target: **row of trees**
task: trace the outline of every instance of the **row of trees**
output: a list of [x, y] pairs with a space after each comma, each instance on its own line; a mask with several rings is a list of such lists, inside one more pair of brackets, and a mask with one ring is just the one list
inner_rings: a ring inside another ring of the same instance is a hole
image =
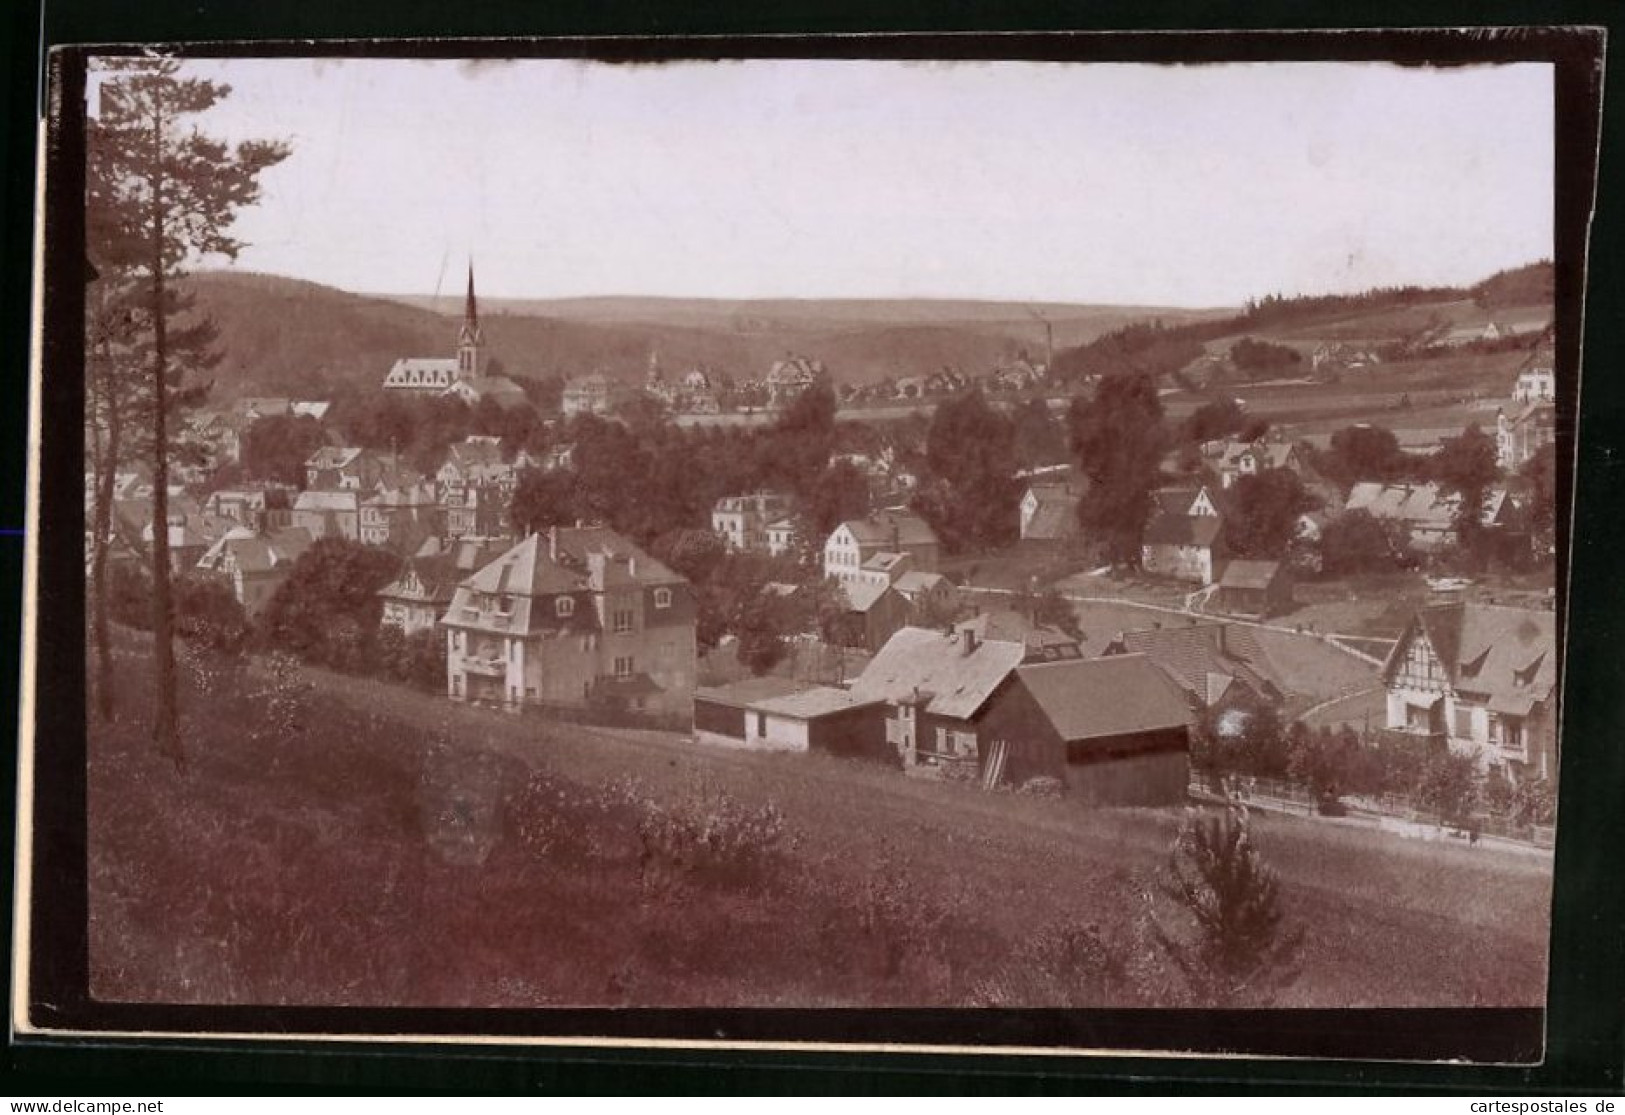
[[286, 144], [248, 139], [233, 146], [204, 134], [194, 122], [229, 94], [228, 86], [185, 76], [180, 61], [145, 57], [99, 60], [106, 73], [97, 112], [86, 127], [86, 250], [92, 269], [86, 303], [87, 417], [94, 485], [91, 567], [91, 625], [97, 665], [97, 715], [106, 720], [114, 716], [109, 624], [112, 575], [109, 554], [113, 473], [138, 461], [150, 465], [153, 481], [150, 611], [156, 669], [152, 735], [157, 748], [180, 768], [185, 758], [179, 734], [175, 654], [175, 605], [167, 524], [170, 469], [180, 444], [178, 415], [201, 398], [197, 375], [214, 363], [212, 326], [195, 314], [177, 282], [185, 265], [208, 256], [234, 257], [242, 244], [230, 234], [237, 213], [257, 200], [261, 175], [288, 156]]

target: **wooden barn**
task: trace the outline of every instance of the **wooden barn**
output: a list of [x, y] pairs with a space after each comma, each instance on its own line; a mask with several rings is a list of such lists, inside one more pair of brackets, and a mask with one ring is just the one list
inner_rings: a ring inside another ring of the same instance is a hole
[[884, 745], [883, 702], [858, 698], [845, 689], [811, 685], [779, 677], [750, 678], [727, 686], [697, 689], [694, 699], [694, 729], [697, 740], [724, 746], [762, 750], [800, 752], [818, 751], [841, 756], [895, 761], [895, 757]]
[[1218, 610], [1230, 614], [1262, 618], [1290, 611], [1294, 603], [1291, 574], [1283, 563], [1276, 561], [1237, 559], [1226, 564], [1217, 589], [1215, 605]]
[[1144, 654], [1123, 655], [1028, 664], [1017, 667], [990, 702], [981, 722], [982, 735], [991, 742], [987, 753], [1002, 765], [1002, 780], [1018, 786], [1038, 776], [1058, 779], [1065, 785], [1067, 796], [1084, 804], [1114, 806], [1165, 806], [1185, 802], [1189, 777], [1189, 734], [1193, 715], [1181, 690]]

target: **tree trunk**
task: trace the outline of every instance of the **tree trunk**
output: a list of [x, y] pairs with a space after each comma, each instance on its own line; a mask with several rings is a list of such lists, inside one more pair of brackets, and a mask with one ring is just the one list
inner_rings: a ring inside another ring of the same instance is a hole
[[115, 480], [121, 444], [121, 415], [109, 377], [112, 373], [105, 341], [100, 356], [103, 362], [98, 374], [93, 375], [92, 384], [99, 383], [106, 415], [106, 437], [97, 454], [95, 504], [93, 510], [92, 575], [92, 614], [93, 638], [96, 656], [96, 711], [102, 722], [112, 721], [115, 711], [115, 701], [108, 610], [109, 603], [108, 562]]
[[160, 753], [169, 758], [179, 770], [184, 768], [185, 758], [178, 730], [178, 701], [171, 600], [171, 561], [168, 534], [168, 463], [167, 414], [169, 398], [167, 358], [167, 323], [165, 299], [165, 260], [162, 138], [164, 125], [161, 106], [153, 116], [153, 190], [151, 214], [151, 249], [154, 409], [152, 552], [153, 598], [153, 636], [156, 688], [152, 737]]

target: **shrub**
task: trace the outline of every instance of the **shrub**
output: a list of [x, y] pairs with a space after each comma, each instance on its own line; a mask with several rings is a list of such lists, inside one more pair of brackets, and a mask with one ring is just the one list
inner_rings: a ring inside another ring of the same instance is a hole
[[215, 578], [181, 577], [174, 582], [174, 603], [176, 618], [176, 631], [180, 636], [216, 650], [234, 654], [242, 650], [249, 637], [249, 622], [246, 614], [226, 583]]
[[1212, 814], [1189, 813], [1171, 850], [1165, 876], [1159, 890], [1180, 909], [1189, 928], [1179, 935], [1158, 924], [1154, 930], [1154, 938], [1178, 969], [1195, 1001], [1215, 1006], [1267, 1005], [1298, 977], [1303, 931], [1288, 931], [1275, 875], [1263, 862], [1251, 838], [1247, 813], [1237, 806]]
[[1064, 796], [1065, 788], [1064, 783], [1059, 779], [1048, 776], [1038, 776], [1029, 779], [1020, 785], [1017, 792], [1024, 795], [1041, 798], [1052, 799], [1058, 799]]
[[1473, 757], [1441, 747], [1435, 754], [1429, 756], [1422, 768], [1414, 793], [1416, 808], [1433, 813], [1441, 824], [1458, 824], [1476, 809], [1479, 795], [1477, 767]]
[[744, 886], [756, 881], [781, 850], [794, 846], [794, 839], [779, 808], [771, 801], [756, 805], [746, 803], [704, 781], [672, 800], [657, 800], [633, 779], [620, 784], [620, 794], [638, 807], [637, 829], [645, 887], [659, 893], [688, 882]]
[[274, 651], [267, 659], [264, 680], [249, 696], [257, 714], [251, 736], [256, 743], [286, 741], [301, 735], [305, 729], [312, 684], [304, 677], [299, 661], [293, 655]]

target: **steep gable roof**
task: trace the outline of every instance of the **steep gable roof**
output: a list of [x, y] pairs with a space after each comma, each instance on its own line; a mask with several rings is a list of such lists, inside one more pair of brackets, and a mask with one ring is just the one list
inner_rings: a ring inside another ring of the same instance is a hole
[[1221, 588], [1265, 590], [1269, 588], [1281, 572], [1281, 562], [1247, 559], [1234, 559], [1227, 564], [1220, 580]]
[[939, 631], [909, 626], [894, 633], [851, 686], [852, 694], [861, 699], [908, 700], [917, 692], [930, 713], [954, 719], [968, 719], [978, 712], [992, 694], [1026, 656], [1024, 644], [997, 640], [978, 641], [967, 653], [964, 634], [946, 635]]
[[1147, 526], [1144, 536], [1144, 543], [1154, 545], [1184, 545], [1211, 546], [1216, 542], [1222, 530], [1222, 520], [1215, 516], [1164, 512], [1155, 516]]
[[1143, 654], [1127, 654], [1101, 658], [1079, 659], [1022, 665], [1015, 674], [1063, 740], [1076, 741], [1189, 725], [1193, 716], [1177, 686]]
[[847, 520], [841, 525], [847, 528], [861, 545], [895, 547], [926, 546], [938, 544], [938, 536], [923, 518], [907, 512], [882, 510], [864, 518]]
[[1172, 678], [1182, 689], [1205, 705], [1215, 700], [1218, 694], [1210, 680], [1213, 676], [1238, 679], [1263, 696], [1283, 692], [1275, 671], [1250, 629], [1233, 625], [1209, 623], [1125, 632], [1115, 644], [1128, 653], [1145, 655]]
[[1419, 630], [1427, 638], [1456, 690], [1486, 696], [1503, 711], [1525, 714], [1532, 704], [1551, 697], [1558, 677], [1554, 612], [1485, 604], [1463, 602], [1419, 608], [1406, 634], [1396, 644], [1384, 667], [1384, 678], [1390, 676], [1413, 632]]

